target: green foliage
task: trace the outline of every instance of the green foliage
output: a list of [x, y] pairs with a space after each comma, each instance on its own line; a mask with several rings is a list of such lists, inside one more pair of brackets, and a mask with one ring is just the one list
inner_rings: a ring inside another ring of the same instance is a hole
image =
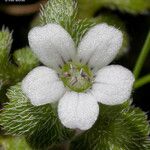
[[0, 123], [3, 127], [3, 128], [6, 132], [6, 134], [15, 135], [25, 135], [28, 141], [31, 145], [33, 147], [37, 150], [37, 149], [41, 149], [43, 150], [45, 149], [52, 144], [65, 141], [73, 135], [73, 132], [63, 127], [59, 121], [55, 107], [49, 104], [41, 106], [36, 107], [31, 104], [28, 99], [22, 92], [20, 85], [19, 83], [18, 85], [11, 87], [8, 92], [7, 95], [10, 101], [7, 105], [6, 104], [0, 115]]
[[42, 6], [41, 17], [41, 23], [43, 24], [52, 23], [63, 24], [66, 20], [70, 19], [75, 16], [75, 11], [74, 11], [76, 8], [75, 3], [71, 0], [49, 0], [45, 6], [43, 8]]
[[5, 96], [6, 90], [9, 86], [14, 84], [21, 80], [31, 69], [38, 65], [38, 61], [29, 48], [23, 48], [19, 50], [17, 50], [11, 57], [10, 50], [12, 42], [12, 38], [11, 34], [8, 29], [2, 29], [2, 30], [0, 33], [0, 93], [1, 97], [0, 99], [5, 99]]
[[[147, 116], [140, 109], [132, 107], [127, 103], [116, 106], [112, 106], [100, 105], [100, 115], [97, 121], [93, 127], [87, 131], [73, 138], [70, 149], [74, 150], [79, 150], [83, 149], [90, 150], [148, 150], [150, 147], [150, 143], [148, 139], [149, 131], [149, 125], [147, 120]], [[46, 150], [51, 147], [58, 143], [66, 142], [66, 140], [70, 140], [73, 135], [73, 131], [69, 130], [62, 126], [57, 116], [56, 107], [49, 104], [41, 106], [36, 107], [30, 104], [28, 99], [22, 92], [19, 83], [18, 85], [11, 87], [7, 94], [7, 95], [10, 100], [10, 102], [5, 106], [0, 115], [0, 124], [6, 132], [6, 134], [17, 135], [25, 135], [27, 140], [30, 144], [33, 149], [40, 150]]]
[[82, 38], [84, 34], [88, 31], [88, 29], [94, 25], [91, 21], [87, 19], [79, 20], [77, 18], [77, 10], [76, 3], [71, 0], [49, 0], [46, 5], [42, 8], [41, 13], [41, 23], [42, 25], [50, 23], [54, 23], [59, 24], [67, 31], [68, 31], [74, 40], [76, 44], [77, 46], [78, 44]]
[[26, 142], [25, 138], [21, 137], [15, 137], [1, 136], [0, 139], [0, 149], [3, 150], [31, 150], [31, 149]]
[[83, 149], [90, 150], [149, 150], [150, 146], [150, 141], [148, 140], [149, 130], [149, 123], [148, 123], [146, 114], [139, 109], [140, 108], [129, 107], [124, 105], [112, 106], [100, 105], [100, 114], [98, 119], [94, 126], [89, 130], [84, 133], [79, 135], [72, 141], [71, 148], [73, 150], [79, 150]]
[[150, 9], [150, 1], [148, 0], [92, 0], [92, 2], [88, 0], [78, 0], [79, 13], [79, 17], [81, 18], [86, 17], [90, 17], [94, 16], [95, 13], [100, 9], [104, 7], [112, 9], [117, 9], [121, 11], [121, 12], [125, 12], [133, 14], [139, 14], [147, 13]]
[[4, 28], [3, 26], [2, 31], [0, 31], [0, 50], [1, 48], [0, 54], [1, 58], [3, 55], [3, 58], [6, 54], [7, 53], [8, 54], [10, 50], [12, 42], [12, 33], [9, 32], [8, 28]]

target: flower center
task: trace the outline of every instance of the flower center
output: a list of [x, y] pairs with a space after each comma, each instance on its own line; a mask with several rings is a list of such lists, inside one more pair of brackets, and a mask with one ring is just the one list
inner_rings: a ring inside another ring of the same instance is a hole
[[60, 76], [65, 86], [69, 87], [72, 90], [77, 92], [81, 92], [85, 91], [91, 87], [92, 85], [93, 74], [91, 70], [87, 65], [79, 64], [71, 62], [68, 62], [68, 63], [64, 65], [61, 69], [61, 74]]

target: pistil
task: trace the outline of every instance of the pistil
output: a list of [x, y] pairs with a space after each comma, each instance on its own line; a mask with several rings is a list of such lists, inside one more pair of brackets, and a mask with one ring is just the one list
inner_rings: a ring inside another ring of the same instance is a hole
[[61, 74], [61, 78], [64, 83], [65, 86], [72, 90], [77, 92], [81, 92], [85, 91], [91, 87], [92, 83], [93, 75], [91, 71], [88, 67], [87, 65], [72, 63], [74, 62], [70, 62], [66, 64], [62, 67], [61, 72], [62, 72]]

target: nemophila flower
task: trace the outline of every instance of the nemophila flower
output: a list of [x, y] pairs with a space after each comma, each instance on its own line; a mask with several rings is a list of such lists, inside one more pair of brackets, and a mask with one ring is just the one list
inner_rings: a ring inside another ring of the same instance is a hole
[[134, 79], [133, 74], [127, 69], [122, 66], [114, 65], [107, 66], [115, 57], [121, 47], [123, 38], [120, 30], [106, 24], [100, 24], [93, 27], [87, 32], [77, 47], [76, 47], [74, 42], [70, 35], [60, 25], [54, 24], [48, 24], [44, 26], [33, 28], [29, 33], [29, 44], [34, 53], [36, 54], [39, 59], [45, 66], [40, 66], [34, 69], [26, 76], [22, 82], [22, 89], [33, 105], [37, 106], [51, 103], [58, 102], [58, 115], [63, 125], [69, 128], [77, 128], [83, 130], [89, 129], [97, 119], [99, 112], [99, 107], [98, 102], [108, 105], [114, 105], [124, 103], [130, 96]]

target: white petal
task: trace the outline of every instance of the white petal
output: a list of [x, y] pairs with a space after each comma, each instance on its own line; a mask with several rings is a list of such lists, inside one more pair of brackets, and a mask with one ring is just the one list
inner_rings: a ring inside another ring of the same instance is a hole
[[22, 83], [22, 89], [23, 91], [30, 100], [32, 104], [36, 106], [43, 105], [49, 103], [54, 102], [60, 99], [63, 95], [65, 91], [64, 85], [63, 84], [59, 79], [55, 71], [49, 68], [42, 66], [44, 67], [38, 67], [34, 69], [30, 72], [28, 74], [23, 80]]
[[122, 66], [116, 65], [110, 65], [99, 70], [97, 73], [96, 79], [91, 91], [93, 94], [97, 99], [100, 102], [107, 105], [113, 105], [120, 104], [124, 102], [130, 98], [131, 93], [134, 80], [134, 77], [132, 73], [127, 69]]
[[61, 65], [66, 61], [71, 60], [69, 59], [74, 59], [75, 55], [75, 45], [71, 37], [60, 25], [54, 24], [47, 24], [47, 25], [40, 27], [36, 27], [32, 29], [29, 33], [28, 37], [29, 41], [29, 44], [34, 53], [36, 54], [42, 63], [48, 66], [56, 69], [59, 65]]
[[81, 130], [86, 130], [92, 127], [92, 126], [95, 122], [97, 119], [99, 112], [99, 106], [95, 98], [89, 93], [81, 93], [71, 92], [67, 92], [59, 102], [58, 109], [58, 114], [61, 121], [63, 125], [69, 128], [73, 128], [73, 129], [77, 128]]
[[123, 37], [122, 36], [122, 32], [112, 26], [108, 26], [107, 24], [99, 24], [90, 29], [84, 37], [79, 45], [78, 50], [79, 59], [84, 63], [88, 63], [90, 67], [95, 68], [93, 69], [97, 70], [109, 64], [116, 56], [122, 44]]

